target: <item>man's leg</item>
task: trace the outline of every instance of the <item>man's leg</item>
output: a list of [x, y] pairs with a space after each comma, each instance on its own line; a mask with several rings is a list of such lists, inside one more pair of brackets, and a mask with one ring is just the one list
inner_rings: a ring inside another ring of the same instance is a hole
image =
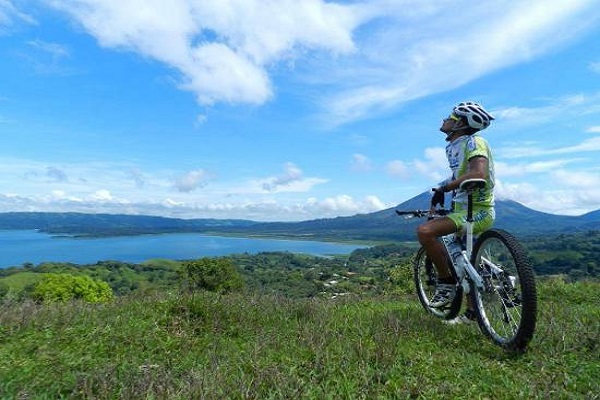
[[441, 279], [451, 278], [451, 274], [448, 266], [447, 255], [444, 245], [438, 240], [438, 237], [456, 232], [456, 224], [450, 219], [445, 217], [431, 220], [419, 226], [417, 230], [418, 239], [420, 243], [424, 248], [427, 254], [434, 264], [438, 274], [438, 278]]
[[456, 294], [456, 282], [450, 271], [448, 263], [447, 253], [444, 246], [438, 239], [439, 236], [450, 234], [456, 231], [456, 224], [449, 218], [445, 217], [429, 221], [419, 226], [417, 232], [419, 241], [424, 248], [428, 256], [432, 260], [437, 272], [437, 281], [434, 294], [429, 303], [431, 307], [438, 308], [443, 307], [452, 302]]

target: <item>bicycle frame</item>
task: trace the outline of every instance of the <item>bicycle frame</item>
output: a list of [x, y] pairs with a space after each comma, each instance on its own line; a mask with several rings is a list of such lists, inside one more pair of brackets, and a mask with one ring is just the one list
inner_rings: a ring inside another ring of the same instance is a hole
[[[474, 245], [473, 226], [473, 192], [478, 189], [485, 187], [486, 183], [485, 179], [469, 179], [462, 182], [458, 190], [466, 191], [468, 198], [467, 219], [465, 224], [466, 238], [465, 248], [463, 248], [460, 255], [464, 262], [459, 264], [451, 255], [449, 247], [452, 242], [459, 241], [458, 237], [458, 233], [453, 233], [441, 237], [443, 243], [450, 260], [451, 267], [454, 271], [459, 282], [466, 294], [470, 293], [471, 288], [468, 281], [472, 281], [477, 290], [484, 291], [484, 282], [482, 277], [472, 265], [471, 260]], [[400, 215], [410, 215], [420, 217], [427, 215], [431, 218], [434, 218], [431, 214], [419, 210], [415, 212], [407, 212], [395, 211]], [[492, 271], [502, 271], [490, 262], [486, 262]], [[448, 211], [442, 210], [441, 215], [445, 215]], [[469, 280], [464, 280], [466, 276]]]
[[[470, 285], [464, 280], [465, 272], [469, 279], [474, 283], [478, 290], [482, 290], [484, 287], [483, 279], [473, 266], [471, 262], [471, 257], [473, 249], [473, 194], [474, 190], [485, 187], [486, 183], [485, 179], [471, 179], [461, 182], [460, 189], [467, 192], [468, 198], [467, 219], [465, 224], [466, 236], [466, 249], [461, 250], [461, 255], [464, 259], [464, 263], [458, 263], [451, 257], [449, 257], [457, 276], [462, 280], [461, 284], [466, 293], [470, 293]], [[447, 240], [443, 240], [447, 253], [448, 247]], [[451, 234], [450, 236], [454, 236], [457, 234]]]

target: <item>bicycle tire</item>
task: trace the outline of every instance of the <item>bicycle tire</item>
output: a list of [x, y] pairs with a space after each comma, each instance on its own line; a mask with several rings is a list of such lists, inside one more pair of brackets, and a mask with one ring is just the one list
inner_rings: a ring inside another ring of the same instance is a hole
[[439, 318], [444, 319], [451, 319], [456, 317], [461, 309], [463, 293], [463, 288], [458, 284], [455, 298], [449, 306], [442, 308], [434, 308], [429, 305], [434, 292], [437, 281], [437, 272], [432, 262], [426, 254], [425, 250], [422, 246], [416, 253], [413, 264], [414, 274], [413, 276], [417, 295], [421, 304], [426, 311]]
[[470, 292], [471, 300], [475, 307], [478, 323], [482, 331], [495, 343], [508, 350], [515, 351], [524, 351], [534, 334], [537, 316], [537, 297], [534, 271], [530, 264], [525, 251], [514, 236], [502, 229], [491, 229], [481, 234], [474, 247], [472, 263], [483, 279], [484, 287], [482, 291], [478, 291], [472, 282]]

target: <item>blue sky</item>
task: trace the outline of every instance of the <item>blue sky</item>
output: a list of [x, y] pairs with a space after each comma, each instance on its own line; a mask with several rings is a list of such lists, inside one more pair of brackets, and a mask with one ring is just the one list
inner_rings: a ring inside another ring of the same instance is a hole
[[600, 1], [568, 0], [497, 1], [391, 0], [351, 1], [287, 0], [0, 0], [0, 211], [66, 211], [144, 214], [186, 218], [239, 218], [266, 221], [292, 221], [367, 213], [392, 207], [428, 189], [448, 175], [440, 123], [458, 101], [479, 101], [498, 118], [483, 134], [494, 149], [497, 181], [496, 195], [548, 213], [578, 215], [600, 207]]

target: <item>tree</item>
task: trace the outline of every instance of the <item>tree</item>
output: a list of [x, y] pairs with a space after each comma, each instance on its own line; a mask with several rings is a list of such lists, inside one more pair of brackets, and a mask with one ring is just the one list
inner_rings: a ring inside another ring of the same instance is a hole
[[53, 301], [64, 302], [76, 299], [80, 299], [92, 303], [102, 303], [110, 301], [113, 297], [112, 289], [107, 283], [99, 280], [95, 280], [85, 275], [76, 276], [69, 274], [61, 274], [49, 273], [44, 276], [40, 282], [36, 284], [31, 295], [36, 301]]
[[395, 265], [387, 270], [388, 274], [388, 281], [386, 285], [386, 289], [395, 294], [412, 294], [415, 290], [413, 276], [413, 268], [409, 261], [400, 265]]
[[243, 285], [242, 277], [230, 260], [225, 258], [202, 258], [184, 263], [184, 278], [188, 287], [192, 291], [198, 289], [223, 293], [241, 289]]

